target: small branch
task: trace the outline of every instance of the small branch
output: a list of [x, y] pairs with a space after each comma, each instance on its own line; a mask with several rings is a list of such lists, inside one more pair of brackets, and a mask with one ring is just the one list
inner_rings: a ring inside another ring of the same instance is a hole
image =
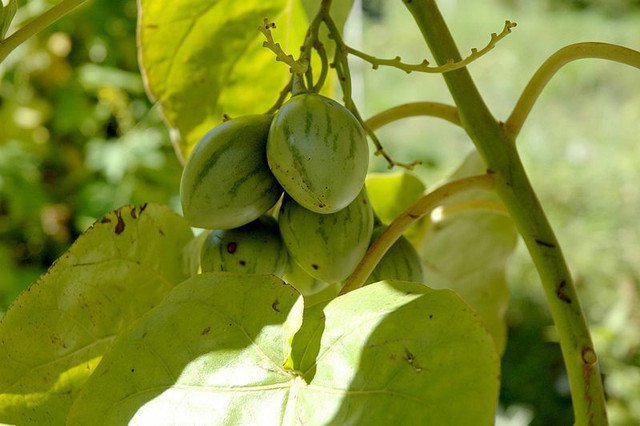
[[419, 116], [430, 116], [444, 119], [457, 126], [461, 126], [460, 118], [456, 107], [442, 103], [432, 102], [416, 102], [399, 105], [381, 112], [369, 118], [365, 122], [370, 129], [375, 130], [389, 123], [405, 118]]
[[515, 140], [531, 110], [545, 86], [556, 73], [565, 65], [575, 60], [588, 58], [603, 59], [621, 63], [640, 68], [640, 52], [620, 46], [606, 43], [592, 42], [584, 42], [563, 47], [547, 59], [535, 73], [527, 85], [517, 102], [510, 116], [504, 124], [504, 131], [511, 140]]
[[271, 22], [266, 18], [264, 18], [264, 24], [257, 28], [262, 32], [266, 39], [263, 43], [263, 47], [270, 49], [276, 56], [276, 61], [284, 62], [289, 65], [291, 73], [302, 74], [306, 73], [308, 69], [308, 63], [304, 63], [295, 60], [293, 56], [285, 53], [280, 44], [275, 42], [272, 35], [271, 30], [272, 29], [276, 28], [275, 23]]
[[290, 78], [288, 82], [282, 90], [280, 91], [279, 96], [275, 103], [267, 110], [265, 114], [274, 114], [283, 104], [289, 93], [291, 92], [293, 84], [293, 78]]
[[32, 36], [43, 30], [55, 22], [75, 8], [87, 0], [63, 0], [40, 15], [35, 18], [31, 21], [0, 42], [0, 64], [16, 48]]
[[325, 83], [328, 72], [329, 65], [327, 55], [324, 46], [321, 42], [317, 42], [314, 46], [314, 48], [318, 54], [320, 58], [321, 62], [321, 70], [320, 74], [316, 83], [313, 87], [313, 92], [319, 92]]
[[389, 169], [398, 166], [411, 170], [416, 165], [421, 164], [420, 160], [409, 163], [398, 162], [394, 160], [387, 154], [375, 133], [362, 118], [352, 98], [351, 83], [351, 78], [348, 64], [346, 47], [337, 27], [331, 17], [327, 14], [323, 19], [329, 30], [329, 37], [333, 39], [336, 44], [336, 48], [334, 56], [334, 61], [332, 65], [336, 71], [343, 93], [343, 98], [346, 108], [350, 110], [362, 126], [371, 139], [376, 149], [375, 156], [381, 156], [387, 161]]
[[345, 46], [348, 53], [352, 54], [372, 64], [372, 68], [376, 69], [380, 66], [388, 66], [400, 69], [408, 73], [415, 72], [434, 73], [442, 73], [451, 71], [462, 68], [479, 58], [494, 48], [497, 43], [503, 38], [506, 37], [517, 24], [515, 22], [505, 21], [504, 28], [500, 34], [492, 33], [489, 43], [482, 49], [472, 48], [469, 56], [459, 61], [455, 61], [451, 59], [445, 64], [441, 66], [430, 66], [426, 59], [418, 64], [410, 64], [402, 62], [401, 57], [398, 56], [392, 59], [383, 59], [375, 57], [348, 46]]
[[444, 184], [425, 195], [397, 217], [371, 246], [361, 261], [346, 282], [340, 294], [344, 294], [362, 287], [371, 273], [387, 251], [407, 229], [411, 225], [453, 196], [469, 190], [476, 189], [492, 190], [494, 186], [494, 177], [490, 175], [479, 175], [464, 178]]

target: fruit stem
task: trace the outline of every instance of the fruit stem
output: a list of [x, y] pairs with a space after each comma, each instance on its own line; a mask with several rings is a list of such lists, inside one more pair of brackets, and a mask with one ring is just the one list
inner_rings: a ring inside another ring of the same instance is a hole
[[[477, 89], [467, 69], [463, 68], [442, 75], [458, 108], [463, 126], [487, 164], [488, 170], [495, 178], [495, 189], [506, 207], [525, 243], [540, 276], [549, 308], [557, 330], [571, 390], [576, 425], [606, 425], [607, 421], [604, 393], [597, 359], [586, 322], [570, 272], [552, 228], [529, 181], [512, 139], [505, 132], [500, 123], [495, 120]], [[403, 0], [405, 5], [413, 16], [437, 63], [445, 63], [449, 58], [458, 59], [460, 55], [447, 26], [434, 0]]]
[[2, 63], [11, 52], [29, 38], [43, 30], [58, 20], [78, 6], [87, 0], [63, 0], [29, 22], [6, 38], [0, 41], [0, 63]]
[[288, 95], [292, 91], [293, 83], [293, 75], [287, 83], [280, 92], [278, 98], [274, 104], [264, 114], [274, 114], [283, 104]]
[[428, 193], [422, 197], [398, 216], [371, 246], [361, 261], [345, 283], [340, 294], [344, 294], [348, 292], [362, 287], [381, 259], [390, 248], [411, 225], [453, 196], [469, 190], [476, 189], [492, 190], [494, 186], [494, 177], [488, 174], [463, 178], [445, 184]]
[[566, 46], [558, 50], [546, 60], [534, 74], [518, 100], [511, 114], [504, 124], [505, 131], [511, 139], [515, 139], [519, 133], [527, 117], [545, 86], [556, 73], [565, 65], [575, 60], [589, 58], [609, 60], [640, 68], [640, 52], [620, 46], [606, 43], [594, 42], [584, 42]]

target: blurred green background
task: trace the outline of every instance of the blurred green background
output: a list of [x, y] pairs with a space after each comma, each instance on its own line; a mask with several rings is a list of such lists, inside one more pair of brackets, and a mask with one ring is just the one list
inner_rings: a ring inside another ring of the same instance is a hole
[[[132, 0], [94, 0], [16, 50], [0, 68], [0, 313], [15, 296], [45, 271], [92, 222], [110, 210], [127, 203], [160, 202], [177, 208], [180, 169], [158, 111], [146, 98], [137, 65], [135, 38], [136, 1]], [[591, 59], [569, 64], [552, 80], [532, 112], [518, 140], [524, 163], [554, 226], [576, 279], [602, 364], [612, 425], [640, 425], [640, 223], [640, 71], [625, 66]], [[529, 78], [544, 60], [563, 45], [581, 41], [608, 41], [640, 50], [640, 0], [440, 0], [439, 4], [463, 53], [484, 45], [492, 32], [500, 32], [505, 19], [516, 21], [519, 27], [486, 56], [471, 65], [470, 70], [495, 117], [505, 120]], [[524, 248], [520, 246], [509, 267], [511, 302], [508, 312], [509, 341], [504, 358], [499, 424], [567, 425], [572, 419], [569, 395], [560, 352], [538, 279]], [[423, 165], [417, 171], [429, 186], [438, 183], [460, 163], [472, 146], [461, 129], [431, 118], [413, 118], [381, 128], [379, 135], [387, 150], [399, 160], [423, 160]], [[380, 57], [401, 56], [410, 63], [430, 57], [416, 28], [399, 1], [363, 0], [361, 13], [354, 14], [345, 36], [354, 46]], [[376, 70], [354, 58], [353, 69], [356, 100], [365, 117], [402, 102], [421, 100], [452, 102], [439, 75], [407, 74], [395, 69]], [[44, 0], [21, 1], [15, 24], [24, 22], [55, 3]], [[382, 162], [374, 161], [372, 170], [386, 170]]]

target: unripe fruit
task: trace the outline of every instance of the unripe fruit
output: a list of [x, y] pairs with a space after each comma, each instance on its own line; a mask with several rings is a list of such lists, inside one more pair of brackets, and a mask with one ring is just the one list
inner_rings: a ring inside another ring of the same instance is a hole
[[298, 265], [290, 256], [283, 276], [283, 280], [290, 284], [304, 296], [309, 296], [318, 293], [326, 288], [331, 284], [329, 284], [311, 276]]
[[[421, 259], [412, 244], [402, 235], [388, 250], [379, 262], [367, 280], [366, 284], [372, 283], [384, 280], [396, 280], [416, 282], [423, 282], [423, 271]], [[372, 243], [386, 230], [387, 226], [379, 226], [374, 229], [371, 240]]]
[[308, 274], [324, 282], [331, 283], [342, 281], [350, 275], [364, 255], [368, 247], [373, 227], [373, 213], [364, 190], [359, 196], [345, 208], [333, 214], [319, 214], [306, 209], [289, 197], [285, 197], [279, 216], [280, 231], [284, 242], [291, 257]]
[[309, 210], [322, 214], [334, 213], [344, 208], [352, 202], [362, 190], [368, 167], [368, 148], [364, 130], [357, 120], [345, 107], [330, 99], [317, 94], [300, 94], [287, 101], [276, 115], [271, 125], [267, 147], [267, 158], [271, 170], [287, 193], [298, 203]]
[[235, 272], [241, 272], [253, 274], [272, 274], [281, 276], [287, 263], [288, 255], [280, 236], [277, 223], [272, 217], [262, 216], [257, 220], [236, 229], [212, 231], [204, 243], [201, 252], [201, 268], [203, 272], [216, 272], [220, 271]]
[[274, 205], [282, 193], [282, 189], [268, 167], [265, 150], [272, 115], [250, 115], [232, 119], [212, 129], [199, 143], [191, 154], [183, 172], [180, 191], [184, 216], [192, 226], [210, 229], [229, 229], [244, 225], [256, 219]]

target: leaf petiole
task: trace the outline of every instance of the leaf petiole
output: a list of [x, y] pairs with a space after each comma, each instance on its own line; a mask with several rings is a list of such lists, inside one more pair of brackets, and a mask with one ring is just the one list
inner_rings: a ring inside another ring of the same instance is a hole
[[504, 124], [505, 133], [511, 140], [515, 140], [531, 110], [545, 86], [558, 71], [565, 65], [575, 60], [588, 58], [603, 59], [629, 65], [640, 69], [640, 52], [622, 46], [598, 42], [584, 42], [566, 46], [560, 49], [548, 58], [535, 73], [527, 85], [517, 102], [511, 114]]
[[365, 121], [366, 125], [373, 130], [380, 128], [392, 122], [409, 117], [422, 116], [430, 116], [443, 119], [457, 126], [461, 126], [460, 118], [457, 108], [453, 106], [436, 102], [415, 102], [398, 105], [383, 111], [371, 117]]

